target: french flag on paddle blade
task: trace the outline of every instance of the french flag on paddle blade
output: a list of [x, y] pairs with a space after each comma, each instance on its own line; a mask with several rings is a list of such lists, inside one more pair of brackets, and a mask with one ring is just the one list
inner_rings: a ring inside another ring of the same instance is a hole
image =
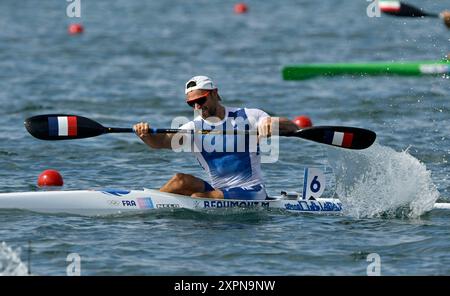
[[57, 116], [48, 118], [49, 136], [77, 136], [77, 117], [75, 116]]
[[400, 9], [401, 5], [399, 1], [380, 1], [379, 3], [379, 7], [381, 11], [386, 12], [398, 12]]
[[346, 147], [351, 147], [352, 145], [353, 138], [354, 134], [353, 133], [337, 132], [328, 132], [325, 134], [325, 138], [326, 142], [330, 144], [335, 146]]

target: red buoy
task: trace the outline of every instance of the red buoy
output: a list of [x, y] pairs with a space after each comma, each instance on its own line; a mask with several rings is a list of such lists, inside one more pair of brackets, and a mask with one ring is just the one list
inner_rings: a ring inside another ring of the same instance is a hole
[[244, 3], [237, 3], [236, 5], [235, 3], [234, 10], [236, 14], [240, 14], [247, 13], [248, 9], [247, 5]]
[[37, 184], [41, 187], [44, 186], [63, 186], [63, 179], [61, 175], [58, 171], [49, 169], [44, 171], [39, 175]]
[[80, 24], [70, 24], [68, 28], [68, 32], [70, 35], [74, 35], [83, 33], [84, 29], [82, 25]]
[[303, 128], [312, 127], [312, 122], [310, 118], [307, 116], [303, 115], [301, 116], [297, 116], [293, 121], [299, 128]]

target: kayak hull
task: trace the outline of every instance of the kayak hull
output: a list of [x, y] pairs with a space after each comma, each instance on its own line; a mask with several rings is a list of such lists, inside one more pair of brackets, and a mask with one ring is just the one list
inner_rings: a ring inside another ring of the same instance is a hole
[[174, 209], [181, 208], [195, 210], [205, 210], [239, 208], [251, 208], [272, 209], [300, 213], [320, 213], [334, 214], [342, 212], [342, 205], [338, 199], [321, 198], [316, 200], [300, 200], [279, 198], [272, 200], [223, 200], [204, 198], [193, 198], [175, 194], [165, 193], [151, 189], [142, 190], [83, 190], [4, 193], [0, 193], [0, 209], [14, 209], [27, 210], [42, 213], [63, 213], [92, 216], [130, 213], [135, 212], [146, 212], [161, 209]]
[[293, 65], [284, 67], [282, 71], [283, 80], [303, 80], [321, 76], [327, 77], [343, 75], [364, 76], [392, 75], [409, 76], [436, 75], [450, 74], [450, 61], [445, 60], [441, 61], [428, 61], [382, 62], [360, 63], [317, 63]]

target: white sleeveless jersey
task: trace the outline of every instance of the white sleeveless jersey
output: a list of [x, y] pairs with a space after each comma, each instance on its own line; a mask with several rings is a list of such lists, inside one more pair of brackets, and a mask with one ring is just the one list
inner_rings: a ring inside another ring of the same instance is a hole
[[[227, 189], [237, 187], [243, 188], [258, 185], [263, 185], [261, 173], [261, 159], [256, 135], [240, 135], [234, 134], [220, 135], [210, 135], [195, 134], [191, 140], [192, 147], [195, 155], [200, 164], [205, 170], [210, 177], [212, 186], [216, 189]], [[181, 129], [198, 130], [218, 130], [222, 131], [229, 130], [248, 130], [256, 132], [258, 125], [262, 119], [269, 116], [266, 112], [258, 109], [237, 108], [225, 107], [225, 118], [219, 122], [212, 123], [205, 120], [200, 116], [180, 127]]]

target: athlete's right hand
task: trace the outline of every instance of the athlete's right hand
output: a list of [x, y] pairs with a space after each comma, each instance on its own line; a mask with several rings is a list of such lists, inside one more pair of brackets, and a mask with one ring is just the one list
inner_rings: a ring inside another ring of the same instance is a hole
[[133, 124], [133, 129], [138, 137], [142, 139], [148, 138], [150, 134], [149, 132], [150, 126], [148, 123], [144, 122], [141, 122], [134, 125]]

